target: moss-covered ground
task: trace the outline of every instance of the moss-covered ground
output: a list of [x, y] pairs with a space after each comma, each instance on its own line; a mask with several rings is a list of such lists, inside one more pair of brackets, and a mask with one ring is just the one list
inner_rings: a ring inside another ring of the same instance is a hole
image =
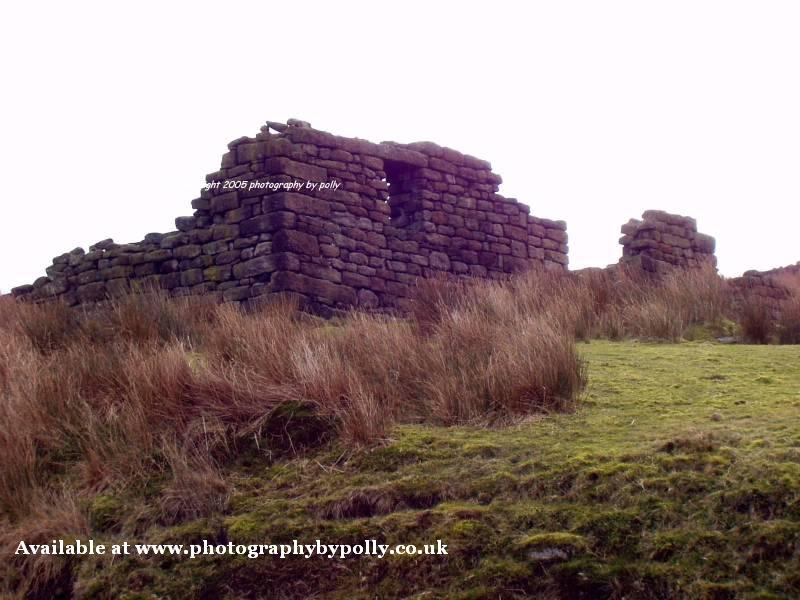
[[661, 344], [593, 342], [579, 346], [587, 362], [589, 383], [579, 407], [573, 413], [548, 415], [504, 428], [405, 426], [395, 428], [391, 439], [372, 449], [348, 453], [334, 443], [313, 451], [268, 462], [260, 452], [248, 453], [224, 473], [233, 490], [225, 513], [177, 525], [140, 531], [115, 528], [115, 522], [132, 523], [125, 507], [138, 505], [120, 494], [96, 498], [93, 504], [95, 539], [107, 541], [277, 543], [292, 541], [354, 544], [369, 538], [388, 544], [445, 542], [449, 555], [342, 559], [211, 556], [191, 559], [165, 556], [86, 560], [76, 567], [75, 592], [90, 598], [496, 598], [536, 597], [590, 598], [798, 598], [800, 590], [800, 346], [749, 346], [708, 343]]

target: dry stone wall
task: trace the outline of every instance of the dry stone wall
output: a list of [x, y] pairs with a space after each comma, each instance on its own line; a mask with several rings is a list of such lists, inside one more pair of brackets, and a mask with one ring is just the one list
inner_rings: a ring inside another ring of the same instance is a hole
[[[715, 241], [713, 237], [698, 232], [694, 218], [652, 210], [644, 212], [641, 220], [632, 219], [622, 226], [620, 242], [623, 246], [623, 255], [618, 264], [640, 269], [655, 275], [662, 275], [674, 267], [694, 268], [707, 264], [716, 266]], [[734, 308], [741, 307], [745, 301], [755, 301], [767, 309], [773, 320], [779, 320], [785, 305], [793, 298], [792, 286], [797, 286], [800, 281], [800, 261], [796, 264], [761, 272], [753, 270], [745, 272], [742, 276], [730, 279]]]
[[226, 301], [245, 301], [272, 293], [292, 293], [313, 308], [324, 312], [339, 308], [404, 309], [416, 279], [440, 273], [496, 279], [536, 266], [566, 271], [568, 260], [566, 223], [530, 216], [528, 206], [497, 194], [501, 179], [486, 161], [428, 142], [404, 144], [340, 137], [315, 129], [304, 121], [290, 120], [286, 124], [269, 122], [256, 137], [243, 137], [230, 143], [219, 170], [207, 176], [207, 187], [193, 203], [194, 215], [176, 218], [176, 232], [148, 235], [138, 243], [118, 244], [109, 239], [56, 257], [43, 278], [11, 291], [16, 297], [36, 301], [57, 297], [72, 305], [91, 303], [148, 286], [164, 289], [174, 296], [205, 294]]
[[775, 320], [779, 319], [786, 303], [792, 299], [793, 293], [790, 287], [792, 280], [796, 287], [800, 281], [800, 262], [795, 264], [766, 271], [749, 270], [740, 277], [731, 279], [730, 281], [736, 294], [736, 301], [741, 302], [746, 298], [754, 300], [764, 306]]
[[641, 220], [631, 219], [621, 227], [622, 236], [619, 240], [623, 247], [623, 253], [620, 263], [655, 274], [663, 274], [675, 267], [686, 268], [696, 268], [706, 264], [716, 266], [715, 241], [713, 237], [698, 232], [696, 222], [693, 218], [649, 209], [643, 213]]

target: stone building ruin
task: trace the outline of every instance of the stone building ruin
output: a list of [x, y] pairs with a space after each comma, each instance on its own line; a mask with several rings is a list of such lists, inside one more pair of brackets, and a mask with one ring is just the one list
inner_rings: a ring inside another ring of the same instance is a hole
[[741, 276], [730, 280], [739, 303], [746, 297], [760, 304], [767, 311], [769, 316], [775, 321], [779, 320], [788, 303], [792, 302], [793, 295], [792, 288], [800, 283], [800, 261], [798, 263], [765, 271], [749, 270]]
[[287, 124], [268, 122], [255, 137], [242, 137], [230, 143], [219, 170], [207, 176], [208, 187], [192, 203], [194, 215], [176, 218], [176, 231], [163, 234], [151, 233], [138, 243], [118, 244], [109, 239], [93, 244], [87, 252], [79, 248], [55, 258], [42, 279], [11, 291], [15, 297], [36, 301], [54, 297], [73, 305], [98, 302], [136, 289], [159, 288], [174, 296], [205, 294], [223, 301], [245, 301], [275, 293], [291, 293], [314, 309], [324, 312], [340, 308], [403, 309], [415, 279], [441, 273], [497, 279], [535, 266], [566, 271], [568, 263], [566, 223], [530, 215], [528, 206], [497, 194], [501, 179], [486, 161], [428, 142], [404, 144], [340, 137], [312, 128], [308, 123], [292, 119]]
[[[347, 308], [405, 312], [416, 279], [439, 275], [500, 279], [534, 267], [568, 271], [566, 222], [531, 216], [528, 206], [498, 193], [501, 180], [488, 162], [430, 142], [403, 144], [342, 137], [312, 128], [307, 122], [291, 119], [286, 123], [268, 122], [255, 137], [242, 137], [230, 143], [219, 170], [206, 176], [207, 185], [192, 203], [194, 215], [176, 218], [176, 232], [147, 234], [140, 243], [118, 244], [109, 239], [57, 256], [42, 278], [12, 290], [12, 295], [26, 301], [60, 300], [72, 306], [97, 303], [135, 290], [160, 289], [172, 296], [204, 295], [218, 301], [246, 302], [276, 294], [295, 295], [305, 307], [324, 315]], [[672, 269], [716, 265], [714, 238], [698, 232], [695, 219], [650, 209], [622, 226], [620, 265], [658, 276]], [[761, 273], [752, 271], [730, 281], [737, 294], [756, 296], [777, 316], [790, 296], [784, 278], [788, 274], [800, 275], [799, 265]]]
[[649, 273], [664, 274], [674, 267], [687, 268], [696, 268], [706, 265], [716, 266], [715, 241], [713, 237], [698, 232], [696, 222], [694, 218], [653, 210], [643, 212], [642, 220], [632, 219], [621, 227], [622, 236], [619, 241], [623, 248], [623, 254], [619, 264], [641, 269]]

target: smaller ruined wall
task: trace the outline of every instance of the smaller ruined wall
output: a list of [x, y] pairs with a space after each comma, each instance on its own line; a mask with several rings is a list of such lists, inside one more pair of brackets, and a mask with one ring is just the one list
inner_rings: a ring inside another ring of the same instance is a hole
[[631, 219], [621, 227], [622, 236], [619, 241], [623, 248], [623, 254], [620, 263], [632, 267], [638, 267], [647, 272], [658, 274], [663, 274], [675, 267], [686, 268], [697, 268], [706, 264], [716, 266], [715, 241], [713, 237], [698, 232], [696, 222], [693, 218], [649, 209], [643, 213], [641, 220]]
[[[697, 232], [696, 222], [693, 218], [654, 210], [643, 212], [642, 220], [632, 219], [621, 227], [622, 236], [619, 241], [623, 246], [623, 255], [618, 264], [640, 269], [659, 276], [674, 268], [696, 268], [706, 264], [716, 266], [714, 237]], [[765, 307], [773, 320], [779, 320], [786, 304], [793, 296], [789, 277], [800, 282], [800, 261], [796, 264], [761, 272], [753, 270], [745, 272], [741, 277], [729, 279], [734, 309], [739, 311], [745, 301], [754, 301]]]
[[749, 270], [740, 277], [731, 279], [730, 282], [734, 289], [737, 296], [736, 301], [741, 302], [745, 296], [760, 303], [768, 309], [773, 319], [779, 320], [785, 303], [792, 299], [792, 293], [787, 284], [787, 279], [796, 278], [796, 281], [800, 281], [800, 262], [795, 264], [766, 271]]

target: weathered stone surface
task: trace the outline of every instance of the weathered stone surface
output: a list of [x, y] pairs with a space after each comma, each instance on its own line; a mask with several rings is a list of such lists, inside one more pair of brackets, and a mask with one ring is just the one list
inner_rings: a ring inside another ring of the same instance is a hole
[[42, 286], [40, 293], [44, 296], [49, 297], [57, 296], [63, 294], [68, 291], [69, 285], [65, 279], [61, 278], [62, 279], [54, 279]]
[[448, 271], [451, 265], [449, 257], [445, 253], [441, 252], [432, 252], [429, 257], [430, 265], [432, 268], [444, 271]]
[[368, 289], [360, 289], [357, 294], [358, 306], [367, 309], [373, 309], [379, 307], [380, 303], [379, 297], [372, 291]]
[[212, 240], [227, 240], [235, 238], [239, 235], [240, 229], [238, 225], [228, 224], [217, 224], [212, 227]]
[[221, 194], [212, 198], [210, 204], [211, 213], [218, 213], [237, 208], [239, 204], [238, 194], [235, 190], [224, 194]]
[[175, 225], [178, 230], [184, 232], [188, 232], [196, 227], [196, 218], [192, 216], [184, 216], [175, 218]]
[[240, 286], [229, 288], [224, 291], [222, 295], [224, 300], [229, 302], [234, 301], [239, 301], [244, 300], [250, 297], [251, 290], [250, 286], [244, 285], [246, 286]]
[[34, 286], [29, 284], [26, 284], [12, 288], [11, 292], [14, 297], [21, 297], [29, 294], [34, 291]]
[[167, 260], [172, 257], [172, 251], [165, 249], [160, 249], [154, 250], [144, 253], [144, 258], [146, 262], [157, 262]]
[[186, 244], [189, 240], [188, 235], [182, 232], [172, 232], [167, 234], [166, 234], [161, 238], [160, 245], [161, 249], [173, 249], [178, 246]]
[[371, 283], [372, 283], [370, 277], [356, 272], [346, 271], [342, 273], [342, 282], [349, 286], [359, 288], [361, 287], [365, 288], [370, 287]]
[[210, 266], [202, 270], [203, 276], [203, 280], [213, 282], [221, 282], [229, 280], [232, 276], [232, 268], [228, 265], [220, 266], [214, 265], [216, 266]]
[[95, 250], [106, 250], [111, 248], [115, 245], [113, 239], [108, 238], [94, 244], [89, 247], [90, 251]]
[[308, 195], [292, 192], [282, 192], [268, 196], [264, 201], [264, 211], [289, 211], [294, 213], [322, 217], [329, 217], [331, 214], [331, 207], [329, 202]]
[[283, 228], [293, 228], [297, 218], [294, 212], [283, 211], [279, 211], [257, 216], [245, 221], [240, 224], [240, 230], [243, 235], [248, 235], [273, 232]]
[[694, 239], [693, 248], [702, 253], [713, 254], [715, 250], [715, 239], [708, 235], [698, 233]]
[[277, 273], [271, 283], [274, 291], [294, 291], [335, 304], [346, 306], [354, 306], [356, 302], [356, 294], [353, 288], [313, 278], [297, 273], [282, 271]]
[[320, 250], [318, 239], [316, 236], [300, 231], [283, 229], [277, 232], [274, 237], [272, 243], [272, 252], [295, 252], [299, 254], [310, 256], [319, 256]]
[[107, 280], [111, 279], [128, 277], [133, 274], [133, 268], [129, 266], [116, 266], [100, 270], [99, 272], [102, 278]]
[[[337, 283], [342, 283], [342, 272], [338, 270], [328, 266], [311, 263], [301, 263], [300, 268], [301, 273], [315, 278]], [[354, 275], [351, 273], [346, 273], [349, 275]]]
[[104, 283], [100, 282], [95, 282], [77, 287], [77, 293], [78, 299], [82, 302], [89, 302], [98, 301], [104, 299], [106, 295], [106, 288]]
[[622, 236], [619, 241], [623, 248], [623, 255], [619, 263], [655, 274], [663, 274], [674, 268], [695, 268], [708, 264], [715, 265], [714, 248], [714, 238], [697, 232], [695, 220], [689, 217], [674, 215], [661, 211], [648, 210], [643, 213], [642, 220], [631, 219], [621, 227]]
[[173, 254], [174, 258], [181, 259], [188, 259], [193, 258], [200, 255], [202, 250], [200, 246], [195, 244], [178, 247], [174, 249]]
[[214, 265], [222, 265], [231, 264], [237, 262], [242, 255], [242, 251], [238, 250], [226, 250], [214, 255]]
[[238, 264], [233, 267], [233, 274], [235, 278], [239, 279], [256, 276], [265, 273], [271, 273], [277, 269], [277, 265], [275, 259], [275, 255], [270, 255], [266, 256], [261, 256]]
[[204, 278], [203, 271], [199, 269], [192, 269], [181, 272], [181, 285], [186, 286], [190, 286], [198, 284], [203, 282]]
[[239, 263], [233, 266], [233, 274], [236, 279], [242, 279], [250, 277], [254, 277], [262, 274], [271, 273], [277, 270], [288, 270], [295, 271], [300, 269], [300, 262], [296, 255], [284, 252], [261, 256]]
[[264, 166], [264, 172], [267, 174], [284, 174], [298, 179], [305, 183], [306, 181], [317, 182], [324, 182], [327, 178], [327, 169], [291, 160], [285, 157], [274, 157], [266, 160]]

